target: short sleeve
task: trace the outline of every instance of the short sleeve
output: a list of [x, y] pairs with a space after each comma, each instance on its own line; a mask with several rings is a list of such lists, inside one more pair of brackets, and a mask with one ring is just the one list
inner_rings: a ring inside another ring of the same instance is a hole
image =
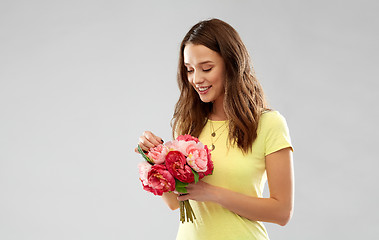
[[290, 147], [293, 152], [293, 147], [292, 145], [288, 127], [285, 119], [279, 112], [275, 111], [271, 111], [264, 114], [262, 116], [263, 123], [262, 130], [265, 134], [265, 156], [272, 153], [285, 148]]

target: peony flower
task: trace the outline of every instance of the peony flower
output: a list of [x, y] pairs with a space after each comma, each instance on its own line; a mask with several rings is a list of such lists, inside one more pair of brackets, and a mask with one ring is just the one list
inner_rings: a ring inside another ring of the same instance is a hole
[[207, 166], [207, 170], [204, 172], [199, 172], [199, 179], [201, 179], [205, 177], [207, 175], [209, 175], [213, 173], [214, 168], [213, 161], [211, 159], [211, 153], [207, 146], [208, 145], [204, 145], [204, 148], [207, 153], [207, 160], [208, 158]]
[[143, 185], [149, 185], [148, 180], [148, 173], [151, 169], [152, 165], [145, 161], [143, 162], [142, 162], [138, 165], [139, 171], [140, 179]]
[[145, 161], [146, 162], [142, 162], [138, 165], [140, 178], [139, 178], [142, 184], [144, 190], [150, 192], [154, 193], [154, 189], [150, 186], [148, 178], [148, 175], [152, 167], [152, 165]]
[[155, 164], [160, 164], [164, 163], [165, 159], [166, 156], [169, 150], [167, 147], [161, 144], [155, 147], [150, 149], [147, 155]]
[[187, 156], [187, 154], [186, 150], [188, 145], [194, 141], [189, 142], [183, 141], [174, 140], [169, 142], [168, 143], [167, 141], [166, 146], [169, 150], [170, 151], [178, 151], [182, 153], [183, 155]]
[[192, 136], [188, 134], [184, 135], [182, 135], [178, 136], [176, 140], [181, 141], [187, 141], [185, 142], [190, 141], [195, 141], [197, 144], [199, 141], [199, 139]]
[[189, 183], [194, 182], [194, 175], [191, 168], [186, 164], [186, 158], [184, 154], [179, 151], [171, 151], [167, 154], [165, 163], [168, 171], [172, 174], [173, 177], [184, 183]]
[[144, 185], [144, 189], [151, 192], [155, 195], [159, 195], [160, 196], [165, 192], [174, 191], [175, 189], [175, 180], [173, 176], [167, 170], [165, 166], [160, 164], [161, 165], [155, 165], [151, 167], [151, 169], [148, 174], [148, 181], [149, 185], [146, 189]]
[[207, 171], [207, 167], [208, 161], [211, 158], [208, 158], [208, 154], [204, 146], [201, 142], [195, 143], [194, 141], [190, 141], [186, 148], [187, 156], [187, 161], [188, 165], [198, 173]]
[[[161, 195], [165, 192], [173, 191], [177, 188], [177, 191], [185, 191], [185, 188], [189, 183], [196, 182], [208, 175], [213, 173], [214, 166], [211, 160], [211, 154], [207, 146], [202, 144], [198, 139], [189, 135], [177, 136], [177, 139], [157, 146], [158, 147], [153, 148], [145, 155], [139, 147], [139, 151], [147, 162], [139, 163], [139, 174], [144, 190], [148, 191], [156, 195]], [[190, 220], [192, 223], [195, 216], [193, 210], [188, 200], [186, 200], [180, 203], [180, 221], [183, 223]]]

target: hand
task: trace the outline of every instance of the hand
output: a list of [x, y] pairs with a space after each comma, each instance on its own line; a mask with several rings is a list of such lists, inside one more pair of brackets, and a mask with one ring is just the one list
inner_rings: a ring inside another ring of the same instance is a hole
[[[164, 141], [159, 137], [155, 135], [151, 132], [149, 131], [145, 131], [141, 137], [140, 136], [138, 145], [142, 148], [142, 150], [146, 152], [150, 150], [148, 149], [155, 147], [160, 144], [164, 143]], [[135, 148], [135, 152], [138, 153], [138, 148]]]
[[184, 195], [178, 196], [178, 200], [181, 201], [187, 200], [189, 199], [197, 201], [215, 201], [218, 188], [218, 187], [212, 185], [202, 181], [197, 182], [199, 183], [190, 183], [186, 188], [188, 193]]

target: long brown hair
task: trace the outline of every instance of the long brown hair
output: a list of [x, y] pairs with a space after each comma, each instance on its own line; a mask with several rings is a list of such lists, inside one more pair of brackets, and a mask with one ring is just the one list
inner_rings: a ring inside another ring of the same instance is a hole
[[239, 35], [235, 29], [228, 24], [218, 19], [210, 19], [198, 23], [192, 27], [181, 42], [180, 49], [177, 79], [178, 85], [181, 93], [178, 101], [175, 106], [175, 109], [172, 120], [172, 127], [173, 135], [191, 134], [193, 136], [198, 137], [206, 123], [212, 110], [212, 103], [208, 103], [202, 102], [198, 94], [189, 83], [187, 76], [187, 70], [184, 64], [184, 58], [183, 54], [185, 46], [190, 43], [197, 45], [202, 45], [220, 54], [224, 60], [226, 69], [224, 108], [226, 114], [229, 121], [229, 142], [238, 146], [245, 153], [251, 151], [252, 145], [257, 136], [258, 123], [262, 112], [268, 109], [264, 94], [261, 86], [256, 78], [253, 70], [248, 52]]

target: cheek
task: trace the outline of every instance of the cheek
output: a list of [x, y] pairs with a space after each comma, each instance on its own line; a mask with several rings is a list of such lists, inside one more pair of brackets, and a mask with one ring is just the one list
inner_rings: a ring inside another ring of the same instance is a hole
[[193, 83], [194, 76], [193, 72], [192, 74], [188, 74], [187, 77], [188, 81], [191, 83]]
[[190, 76], [187, 76], [187, 80], [190, 85], [192, 85], [193, 84], [192, 79]]
[[189, 87], [191, 87], [195, 89], [196, 88], [195, 85], [197, 84], [193, 83], [192, 79], [188, 78], [188, 83]]
[[215, 73], [212, 77], [212, 79], [211, 77], [213, 83], [221, 86], [222, 85], [224, 84], [224, 77], [223, 75], [219, 73]]
[[189, 79], [188, 81], [189, 85], [195, 87], [195, 83], [193, 83], [193, 81]]

